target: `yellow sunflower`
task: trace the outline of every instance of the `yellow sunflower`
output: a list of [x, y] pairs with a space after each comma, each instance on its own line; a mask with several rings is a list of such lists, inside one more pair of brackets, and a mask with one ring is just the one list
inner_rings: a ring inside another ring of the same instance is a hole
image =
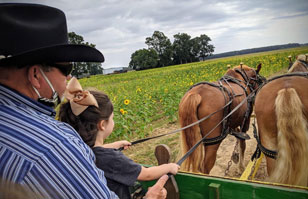
[[124, 99], [124, 104], [127, 105], [130, 103], [130, 100], [126, 99], [125, 101]]

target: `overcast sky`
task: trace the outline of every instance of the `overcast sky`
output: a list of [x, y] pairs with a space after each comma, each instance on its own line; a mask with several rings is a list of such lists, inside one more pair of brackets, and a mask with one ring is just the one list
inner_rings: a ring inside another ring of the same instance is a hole
[[164, 33], [173, 43], [173, 35], [180, 33], [188, 33], [192, 38], [204, 34], [208, 35], [213, 41], [209, 42], [215, 46], [214, 54], [219, 53], [250, 48], [291, 43], [308, 43], [308, 0], [208, 0], [26, 0], [0, 0], [0, 2], [18, 2], [39, 3], [56, 7], [64, 11], [67, 17], [68, 31], [73, 31], [78, 34], [83, 36], [84, 40], [95, 45], [105, 55], [105, 62], [102, 64], [103, 68], [120, 67], [124, 67], [128, 66], [130, 60], [131, 54], [140, 49], [147, 48], [145, 41], [146, 37], [151, 37], [154, 31], [157, 30]]

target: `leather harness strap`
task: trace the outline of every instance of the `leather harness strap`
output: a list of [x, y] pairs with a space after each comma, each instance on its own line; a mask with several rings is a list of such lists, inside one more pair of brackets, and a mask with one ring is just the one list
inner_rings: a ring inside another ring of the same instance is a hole
[[255, 124], [255, 120], [254, 119], [253, 128], [253, 132], [254, 136], [257, 141], [257, 148], [255, 153], [260, 154], [260, 151], [264, 153], [267, 157], [269, 157], [273, 159], [276, 159], [277, 157], [277, 151], [270, 150], [264, 147], [261, 143], [260, 138], [259, 140], [257, 129]]
[[[226, 104], [228, 103], [226, 97], [225, 92], [227, 92], [229, 98], [231, 103], [229, 103], [229, 105], [223, 109], [224, 113], [224, 116], [227, 115], [227, 114], [231, 108], [230, 107], [233, 101], [233, 98], [228, 89], [222, 85], [221, 81], [219, 81], [218, 84], [217, 84], [210, 82], [200, 82], [194, 85], [189, 89], [191, 89], [194, 87], [204, 84], [206, 84], [214, 87], [219, 89], [223, 94], [225, 99]], [[222, 124], [223, 125], [222, 132], [220, 135], [214, 138], [210, 138], [206, 139], [203, 140], [203, 144], [206, 146], [207, 145], [212, 145], [216, 144], [220, 142], [229, 134], [229, 130], [227, 127], [228, 122], [229, 118], [225, 119]], [[234, 94], [233, 90], [232, 91]], [[200, 130], [202, 131], [201, 128]]]

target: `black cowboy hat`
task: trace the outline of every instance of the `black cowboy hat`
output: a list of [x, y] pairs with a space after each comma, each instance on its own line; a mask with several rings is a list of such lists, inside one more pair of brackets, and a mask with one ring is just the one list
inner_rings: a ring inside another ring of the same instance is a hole
[[68, 39], [67, 27], [65, 14], [61, 10], [48, 6], [36, 4], [12, 3], [2, 3], [0, 6], [0, 25], [1, 29], [0, 34], [0, 67], [13, 65], [22, 66], [32, 64], [66, 62], [104, 62], [104, 57], [101, 52], [94, 48], [85, 45], [69, 44]]

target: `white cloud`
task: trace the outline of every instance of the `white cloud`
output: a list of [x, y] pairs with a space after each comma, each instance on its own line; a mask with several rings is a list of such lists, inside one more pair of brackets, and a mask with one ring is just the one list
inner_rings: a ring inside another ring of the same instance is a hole
[[[199, 36], [206, 33], [212, 40], [212, 44], [216, 47], [214, 53], [218, 53], [270, 45], [283, 44], [296, 42], [301, 43], [307, 43], [308, 27], [307, 29], [308, 13], [308, 5], [307, 0], [294, 0], [291, 2], [288, 0], [249, 0], [245, 1], [237, 0], [141, 0], [63, 0], [14, 0], [16, 2], [39, 3], [56, 7], [62, 10], [66, 13], [68, 26], [69, 31], [73, 31], [83, 36], [85, 41], [95, 44], [98, 49], [104, 54], [106, 60], [102, 67], [107, 68], [121, 66], [128, 66], [131, 54], [137, 50], [148, 47], [145, 44], [145, 38], [151, 36], [155, 30], [162, 31], [172, 42], [174, 34], [181, 33], [186, 33], [193, 37]], [[11, 2], [11, 0], [0, 0], [0, 2]]]

